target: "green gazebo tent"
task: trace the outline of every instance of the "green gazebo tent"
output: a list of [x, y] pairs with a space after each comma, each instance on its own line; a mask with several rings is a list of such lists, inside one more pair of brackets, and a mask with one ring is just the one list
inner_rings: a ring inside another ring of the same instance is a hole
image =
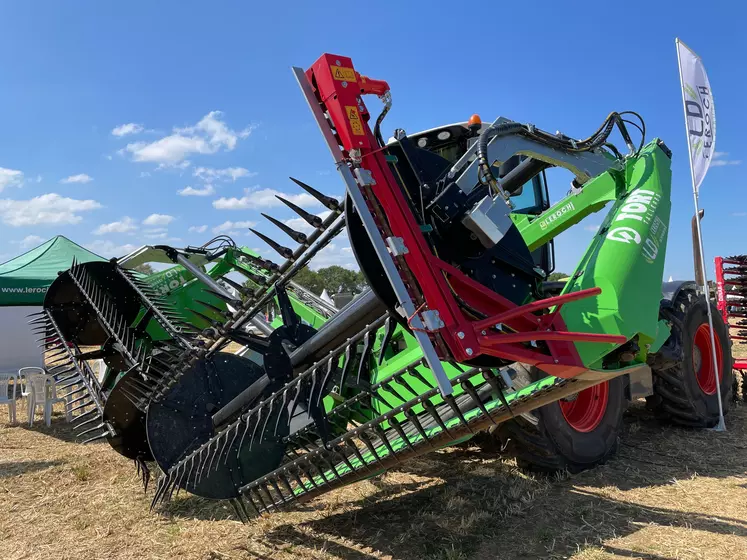
[[57, 236], [34, 248], [0, 265], [0, 306], [41, 306], [48, 288], [60, 272], [69, 269], [74, 259], [78, 262], [104, 261], [105, 259], [71, 241], [63, 236]]

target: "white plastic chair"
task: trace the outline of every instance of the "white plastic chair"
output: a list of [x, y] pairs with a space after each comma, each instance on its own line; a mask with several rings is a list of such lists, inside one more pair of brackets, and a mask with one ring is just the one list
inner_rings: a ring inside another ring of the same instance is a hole
[[34, 374], [45, 374], [46, 372], [43, 367], [31, 366], [19, 368], [18, 375], [21, 392], [21, 396], [24, 398], [28, 398], [30, 389], [28, 387], [27, 379], [29, 375]]
[[52, 408], [54, 404], [59, 402], [66, 403], [66, 413], [67, 421], [71, 422], [71, 413], [65, 399], [57, 397], [56, 384], [53, 376], [44, 374], [34, 373], [27, 376], [27, 388], [29, 392], [28, 403], [28, 416], [29, 426], [33, 426], [36, 406], [44, 406], [44, 418], [46, 426], [50, 426], [51, 422]]
[[[18, 376], [14, 373], [0, 373], [0, 405], [7, 404], [9, 412], [9, 419], [11, 423], [16, 423], [16, 395], [19, 384]], [[12, 396], [9, 396], [11, 379], [13, 382], [12, 388], [13, 386]]]

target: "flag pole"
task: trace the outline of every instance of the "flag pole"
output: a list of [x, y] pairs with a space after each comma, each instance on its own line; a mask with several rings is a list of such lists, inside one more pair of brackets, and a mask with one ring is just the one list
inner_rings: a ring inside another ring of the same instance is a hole
[[717, 426], [712, 429], [716, 431], [726, 431], [724, 418], [720, 380], [721, 372], [718, 367], [719, 362], [716, 353], [715, 331], [714, 330], [707, 271], [705, 262], [701, 224], [699, 217], [700, 212], [698, 191], [695, 179], [687, 116], [685, 94], [685, 85], [682, 73], [682, 68], [679, 45], [681, 44], [696, 56], [694, 52], [676, 37], [678, 64], [682, 94], [683, 108], [686, 130], [691, 179], [693, 190], [693, 194], [699, 250], [699, 256], [702, 273], [703, 284], [701, 287], [706, 299], [711, 347], [711, 357], [714, 370], [719, 410], [719, 421]]

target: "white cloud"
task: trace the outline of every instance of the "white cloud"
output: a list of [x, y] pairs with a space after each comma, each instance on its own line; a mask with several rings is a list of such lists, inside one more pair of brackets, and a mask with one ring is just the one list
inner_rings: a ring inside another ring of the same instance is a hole
[[189, 232], [203, 233], [207, 230], [208, 226], [206, 225], [202, 225], [198, 226], [190, 226], [188, 229]]
[[743, 217], [747, 216], [747, 212], [734, 212], [730, 215], [737, 217]]
[[259, 174], [256, 172], [250, 172], [246, 169], [241, 167], [233, 167], [222, 169], [218, 169], [203, 167], [198, 167], [193, 171], [193, 175], [201, 179], [206, 182], [211, 182], [217, 180], [229, 180], [235, 181], [240, 178], [245, 177], [250, 178]]
[[281, 201], [276, 198], [276, 195], [280, 195], [287, 200], [301, 207], [308, 206], [317, 206], [321, 204], [312, 196], [306, 193], [290, 194], [267, 188], [263, 189], [253, 188], [245, 189], [245, 195], [239, 199], [234, 197], [228, 198], [221, 197], [213, 202], [214, 208], [228, 210], [268, 208], [284, 205]]
[[95, 253], [104, 257], [121, 257], [127, 255], [139, 247], [132, 244], [123, 244], [119, 245], [109, 240], [97, 239], [86, 244], [85, 245], [86, 248]]
[[119, 137], [132, 134], [136, 134], [142, 132], [144, 128], [142, 125], [134, 123], [126, 123], [128, 124], [123, 124], [116, 127], [111, 131], [112, 135]]
[[121, 220], [105, 224], [99, 225], [92, 233], [95, 235], [104, 235], [112, 233], [129, 233], [138, 229], [137, 222], [129, 217], [125, 216]]
[[226, 221], [212, 229], [213, 233], [224, 233], [228, 232], [234, 235], [238, 233], [236, 230], [246, 229], [255, 226], [257, 222], [249, 221], [240, 221], [234, 222], [230, 221]]
[[195, 188], [191, 186], [188, 186], [183, 189], [177, 191], [178, 194], [182, 196], [208, 196], [214, 194], [215, 190], [213, 186], [209, 184], [202, 188]]
[[150, 214], [142, 223], [146, 226], [166, 226], [172, 222], [175, 218], [173, 216], [161, 214]]
[[45, 224], [50, 225], [76, 224], [82, 221], [80, 213], [102, 208], [101, 204], [94, 200], [80, 200], [64, 197], [54, 193], [49, 193], [26, 200], [0, 199], [0, 218], [5, 224], [16, 227]]
[[140, 178], [144, 178], [151, 177], [151, 173], [149, 172], [141, 172], [139, 175]]
[[595, 233], [599, 230], [600, 225], [598, 224], [591, 224], [584, 226], [583, 230]]
[[711, 161], [710, 166], [716, 167], [716, 166], [739, 165], [742, 163], [742, 160], [731, 160], [723, 159], [730, 154], [726, 152], [714, 152], [713, 157]]
[[168, 228], [162, 227], [156, 227], [158, 228], [153, 228], [145, 229], [144, 232], [146, 234], [152, 234], [166, 232]]
[[39, 176], [38, 174], [35, 180], [36, 183], [38, 183], [42, 182], [42, 177], [39, 173]]
[[35, 235], [28, 235], [22, 240], [17, 242], [21, 249], [29, 249], [38, 245], [45, 241], [45, 238]]
[[0, 167], [0, 192], [2, 192], [5, 187], [19, 187], [22, 185], [24, 178], [24, 173], [18, 170], [9, 169]]
[[108, 154], [105, 154], [103, 157], [108, 160], [111, 161], [113, 159], [112, 155]]
[[94, 179], [88, 175], [83, 173], [84, 174], [78, 174], [70, 176], [61, 180], [60, 183], [67, 184], [74, 183], [78, 183], [85, 184], [90, 182]]
[[232, 131], [221, 118], [221, 111], [211, 111], [194, 126], [173, 129], [172, 134], [150, 143], [146, 142], [137, 142], [126, 145], [125, 150], [131, 154], [134, 161], [158, 163], [161, 167], [175, 166], [184, 162], [190, 154], [213, 154], [222, 149], [229, 151], [234, 149], [239, 138], [244, 138], [251, 133], [250, 128], [240, 132]]

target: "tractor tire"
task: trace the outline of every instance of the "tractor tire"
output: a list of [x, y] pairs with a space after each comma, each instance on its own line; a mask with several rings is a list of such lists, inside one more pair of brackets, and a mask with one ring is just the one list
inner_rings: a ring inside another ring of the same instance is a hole
[[[627, 406], [627, 376], [621, 376], [583, 391], [571, 398], [555, 402], [533, 411], [530, 417], [521, 416], [495, 427], [494, 434], [503, 444], [506, 452], [515, 457], [519, 467], [525, 470], [544, 473], [563, 471], [577, 473], [600, 464], [616, 452], [624, 414]], [[531, 380], [538, 380], [540, 371], [530, 367], [527, 372]]]
[[660, 317], [671, 324], [671, 335], [657, 354], [652, 355], [649, 361], [654, 375], [654, 395], [649, 398], [649, 404], [660, 419], [687, 427], [708, 428], [718, 424], [719, 410], [715, 371], [720, 370], [721, 397], [725, 413], [731, 400], [734, 383], [732, 366], [731, 345], [726, 325], [715, 306], [711, 306], [718, 364], [715, 369], [712, 363], [710, 333], [707, 312], [707, 300], [702, 296], [698, 296], [693, 288], [685, 288], [680, 291], [671, 305], [662, 306]]

